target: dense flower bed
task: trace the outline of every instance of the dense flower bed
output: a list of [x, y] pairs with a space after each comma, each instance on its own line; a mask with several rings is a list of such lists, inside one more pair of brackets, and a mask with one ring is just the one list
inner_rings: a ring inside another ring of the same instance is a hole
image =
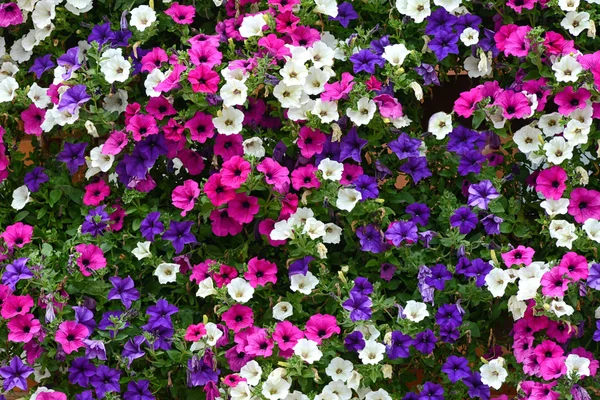
[[[163, 0], [21, 0], [0, 4], [0, 248], [0, 373], [4, 395], [20, 390], [32, 399], [122, 399], [417, 400], [514, 398], [535, 400], [590, 399], [600, 396], [597, 374], [600, 334], [600, 182], [599, 178], [600, 54], [595, 23], [600, 16], [599, 0], [499, 0], [464, 2], [460, 0], [353, 0], [205, 0], [174, 2]], [[444, 98], [454, 86], [460, 91], [456, 98]]]

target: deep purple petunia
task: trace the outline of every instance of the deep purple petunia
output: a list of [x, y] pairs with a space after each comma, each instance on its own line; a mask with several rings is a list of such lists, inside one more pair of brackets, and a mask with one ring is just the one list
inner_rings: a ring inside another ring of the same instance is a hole
[[500, 226], [504, 219], [493, 214], [490, 214], [481, 219], [481, 222], [486, 232], [486, 234], [491, 235], [500, 234]]
[[350, 298], [348, 299], [342, 304], [344, 309], [350, 311], [350, 319], [354, 322], [361, 320], [369, 320], [372, 314], [371, 307], [373, 303], [369, 297], [359, 292], [350, 291]]
[[25, 391], [28, 391], [27, 377], [33, 373], [34, 369], [24, 363], [18, 356], [13, 357], [8, 365], [0, 368], [0, 376], [4, 378], [3, 387], [4, 391], [11, 391], [15, 386]]
[[73, 309], [75, 313], [75, 321], [80, 324], [87, 326], [90, 336], [96, 327], [96, 323], [94, 319], [94, 314], [91, 310], [84, 306], [74, 306]]
[[471, 14], [467, 13], [462, 15], [458, 19], [458, 21], [454, 24], [454, 28], [459, 36], [463, 32], [466, 27], [470, 27], [478, 31], [483, 20], [478, 16]]
[[140, 231], [145, 239], [149, 241], [153, 242], [156, 235], [161, 235], [164, 231], [164, 225], [159, 221], [160, 216], [160, 212], [151, 212], [142, 221], [140, 225]]
[[362, 251], [366, 251], [374, 253], [380, 253], [386, 250], [387, 246], [383, 239], [383, 235], [380, 230], [376, 228], [376, 226], [372, 224], [368, 224], [368, 225], [361, 227], [356, 230], [356, 234], [360, 241], [361, 249]]
[[471, 398], [478, 397], [484, 399], [490, 399], [490, 388], [486, 385], [482, 383], [480, 373], [474, 370], [470, 376], [462, 379], [462, 381], [468, 388], [468, 393]]
[[452, 383], [455, 383], [464, 378], [471, 377], [471, 371], [468, 365], [468, 360], [465, 358], [452, 355], [447, 358], [446, 363], [442, 367], [441, 371], [444, 372]]
[[444, 326], [447, 324], [452, 324], [455, 326], [460, 326], [462, 323], [462, 317], [460, 312], [456, 304], [444, 304], [438, 308], [438, 310], [435, 316], [436, 322], [439, 326]]
[[431, 41], [428, 42], [428, 46], [434, 53], [439, 61], [443, 60], [450, 54], [458, 54], [459, 52], [458, 45], [459, 35], [453, 32], [446, 29], [440, 29]]
[[484, 261], [480, 258], [478, 258], [471, 261], [471, 265], [465, 270], [464, 275], [468, 277], [476, 277], [476, 287], [482, 287], [485, 283], [485, 278], [492, 269], [492, 265], [488, 262]]
[[368, 199], [372, 199], [377, 198], [379, 194], [379, 190], [378, 186], [377, 181], [374, 177], [364, 174], [359, 176], [352, 182], [355, 186], [355, 189], [360, 192], [362, 196], [360, 201], [363, 202]]
[[450, 218], [450, 223], [452, 227], [459, 227], [459, 232], [462, 234], [467, 234], [471, 232], [476, 227], [478, 220], [476, 215], [467, 207], [459, 207], [455, 212]]
[[123, 400], [151, 400], [155, 399], [150, 389], [150, 382], [144, 379], [137, 381], [129, 381], [126, 392], [123, 395]]
[[390, 241], [391, 241], [393, 245], [399, 247], [404, 241], [408, 244], [413, 244], [418, 241], [417, 228], [416, 224], [411, 221], [396, 221], [391, 223], [387, 230], [385, 234], [385, 238]]
[[338, 5], [338, 15], [334, 18], [329, 16], [329, 20], [333, 20], [337, 21], [345, 28], [347, 28], [351, 20], [358, 19], [358, 15], [354, 9], [351, 3], [345, 2]]
[[436, 338], [434, 333], [429, 329], [424, 331], [417, 334], [413, 342], [414, 348], [423, 354], [427, 355], [432, 353], [434, 349], [437, 342], [437, 338]]
[[199, 386], [203, 386], [210, 382], [217, 382], [220, 371], [217, 368], [216, 372], [211, 366], [204, 362], [204, 360], [200, 359], [196, 356], [193, 356], [188, 362], [188, 386], [191, 387]]
[[35, 74], [37, 79], [40, 79], [44, 73], [49, 70], [54, 68], [56, 65], [52, 59], [52, 54], [46, 54], [46, 55], [39, 57], [34, 60], [33, 64], [29, 70], [31, 72]]
[[385, 47], [391, 45], [389, 38], [389, 35], [385, 35], [381, 37], [381, 38], [373, 40], [370, 42], [369, 49], [374, 53], [381, 56], [385, 51]]
[[105, 210], [105, 205], [90, 209], [81, 227], [81, 232], [85, 234], [88, 233], [95, 237], [102, 234], [108, 227], [108, 222], [111, 220], [108, 214]]
[[369, 295], [374, 292], [373, 291], [373, 286], [366, 277], [357, 277], [354, 281], [354, 285], [351, 291], [360, 293], [364, 295]]
[[413, 339], [408, 335], [403, 334], [401, 331], [393, 331], [391, 337], [391, 343], [386, 346], [386, 354], [390, 360], [394, 360], [398, 358], [408, 358], [410, 355], [410, 348], [413, 344]]
[[120, 386], [119, 381], [121, 373], [117, 369], [112, 369], [105, 365], [99, 365], [96, 370], [96, 372], [90, 379], [90, 384], [94, 387], [96, 394], [99, 398], [103, 398], [107, 392], [120, 392]]
[[446, 266], [442, 264], [437, 264], [430, 268], [431, 276], [429, 276], [424, 280], [429, 286], [433, 287], [438, 290], [444, 290], [445, 286], [445, 282], [452, 279], [452, 273], [448, 270]]
[[49, 181], [48, 175], [44, 171], [46, 170], [42, 167], [35, 167], [34, 169], [26, 174], [24, 178], [24, 182], [25, 184], [31, 192], [37, 192], [42, 184]]
[[171, 221], [169, 228], [162, 236], [162, 240], [167, 240], [172, 242], [172, 244], [176, 251], [176, 253], [180, 253], [183, 249], [186, 244], [194, 244], [198, 242], [195, 237], [190, 231], [195, 222], [191, 221], [183, 221], [181, 222]]
[[363, 349], [366, 345], [362, 332], [358, 331], [354, 331], [346, 336], [344, 340], [344, 345], [347, 350], [351, 352], [357, 352]]
[[426, 382], [423, 387], [419, 395], [418, 400], [445, 400], [444, 393], [444, 389], [441, 385], [430, 382]]
[[478, 142], [480, 137], [479, 133], [473, 130], [467, 128], [463, 126], [458, 126], [451, 131], [449, 135], [449, 140], [446, 148], [450, 151], [460, 154], [470, 150], [474, 150]]
[[590, 267], [589, 274], [587, 280], [587, 285], [591, 288], [598, 290], [600, 290], [600, 263], [592, 263]]
[[108, 294], [108, 300], [121, 300], [127, 310], [131, 307], [132, 302], [137, 300], [140, 298], [140, 294], [135, 288], [134, 282], [132, 278], [128, 276], [124, 279], [117, 276], [114, 276], [109, 279], [113, 287]]
[[146, 351], [142, 350], [142, 345], [148, 345], [147, 339], [144, 336], [140, 335], [126, 341], [121, 356], [128, 361], [128, 368], [130, 368], [133, 361], [144, 356]]
[[399, 169], [406, 174], [410, 175], [414, 182], [417, 183], [421, 180], [426, 178], [432, 176], [432, 174], [427, 165], [427, 161], [426, 157], [409, 157], [407, 162], [402, 165]]
[[107, 23], [97, 25], [93, 27], [91, 32], [87, 39], [88, 43], [97, 42], [100, 47], [109, 42], [112, 42], [115, 38], [115, 33], [111, 30], [111, 26], [110, 22], [105, 22]]
[[361, 162], [361, 150], [368, 142], [368, 140], [359, 138], [356, 127], [352, 127], [347, 134], [342, 137], [340, 147], [340, 157], [339, 161], [341, 162], [349, 158], [359, 163]]
[[20, 280], [33, 278], [33, 274], [26, 265], [30, 258], [19, 258], [14, 260], [9, 264], [5, 268], [5, 270], [2, 276], [2, 283], [15, 290], [17, 284]]
[[170, 316], [178, 312], [179, 310], [175, 305], [169, 304], [167, 300], [163, 299], [159, 299], [155, 305], [151, 306], [146, 310], [146, 314], [150, 316], [149, 321], [150, 325], [161, 325], [170, 327], [172, 325]]
[[441, 32], [441, 31], [448, 32], [452, 30], [452, 26], [458, 21], [458, 17], [451, 14], [443, 7], [439, 7], [439, 8], [432, 12], [430, 16], [427, 19], [427, 25], [425, 29], [425, 32], [427, 35], [434, 36]]
[[71, 175], [75, 174], [79, 168], [81, 166], [85, 164], [85, 151], [87, 147], [87, 143], [75, 143], [65, 142], [64, 145], [63, 151], [57, 155], [57, 160], [65, 163]]
[[60, 99], [58, 106], [58, 110], [62, 111], [66, 111], [72, 114], [75, 114], [77, 109], [91, 99], [91, 96], [87, 93], [85, 85], [82, 84], [73, 86], [66, 90]]
[[435, 67], [427, 63], [423, 63], [419, 66], [414, 68], [417, 73], [422, 77], [424, 81], [424, 85], [428, 86], [433, 84], [439, 86], [440, 82], [436, 72]]
[[419, 157], [420, 155], [419, 149], [422, 145], [422, 141], [418, 139], [412, 138], [406, 133], [402, 132], [397, 139], [388, 143], [388, 147], [395, 153], [398, 159], [402, 160], [411, 157]]
[[397, 269], [395, 265], [388, 263], [383, 263], [381, 266], [380, 271], [380, 275], [381, 279], [382, 279], [389, 282], [393, 277]]
[[289, 277], [297, 274], [301, 274], [305, 276], [307, 274], [310, 262], [316, 259], [312, 256], [305, 256], [304, 258], [298, 259], [291, 263], [289, 267], [288, 272]]
[[385, 59], [378, 55], [373, 53], [369, 50], [363, 49], [358, 52], [354, 54], [349, 58], [353, 65], [353, 71], [355, 74], [361, 72], [365, 72], [369, 74], [374, 74], [376, 65], [382, 68], [385, 66]]
[[80, 58], [80, 51], [79, 47], [74, 47], [67, 50], [64, 54], [60, 56], [57, 60], [58, 65], [64, 67], [66, 71], [62, 76], [63, 80], [67, 80], [71, 78], [73, 72], [77, 71], [82, 66]]
[[430, 215], [430, 210], [425, 203], [414, 203], [407, 206], [405, 210], [406, 213], [412, 216], [412, 221], [416, 224], [423, 226], [426, 226], [428, 223]]
[[90, 362], [87, 358], [83, 357], [78, 358], [74, 359], [69, 368], [69, 374], [68, 379], [71, 384], [77, 384], [82, 387], [87, 388], [90, 382], [90, 378], [96, 374], [96, 368], [94, 364]]

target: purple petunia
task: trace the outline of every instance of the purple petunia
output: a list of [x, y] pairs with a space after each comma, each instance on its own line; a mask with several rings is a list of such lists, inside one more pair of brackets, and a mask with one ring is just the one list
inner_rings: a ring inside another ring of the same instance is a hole
[[31, 72], [35, 74], [37, 79], [40, 79], [44, 73], [49, 70], [54, 68], [56, 65], [52, 59], [52, 54], [46, 54], [46, 55], [39, 57], [34, 60], [33, 64], [29, 70]]
[[63, 151], [57, 155], [57, 160], [62, 162], [66, 164], [67, 168], [72, 175], [76, 173], [80, 166], [85, 165], [85, 151], [87, 147], [87, 143], [75, 143], [65, 142], [64, 145]]
[[375, 68], [377, 65], [382, 68], [385, 66], [385, 59], [367, 49], [363, 49], [358, 52], [354, 54], [349, 58], [353, 65], [353, 71], [355, 74], [360, 72], [364, 72], [370, 74], [375, 74]]
[[164, 231], [164, 225], [159, 221], [160, 216], [160, 212], [151, 212], [142, 221], [140, 225], [140, 231], [145, 239], [149, 241], [153, 242], [156, 235], [161, 235]]
[[468, 200], [468, 205], [472, 207], [478, 207], [481, 209], [486, 210], [491, 200], [499, 197], [500, 195], [492, 184], [490, 180], [485, 180], [475, 184], [470, 185], [468, 191], [469, 195]]
[[476, 227], [478, 220], [476, 215], [467, 207], [459, 207], [455, 212], [450, 218], [450, 223], [452, 227], [458, 227], [461, 234], [467, 234], [471, 232]]
[[127, 310], [131, 307], [132, 302], [138, 300], [140, 297], [140, 293], [136, 289], [132, 278], [129, 276], [124, 279], [116, 276], [110, 278], [110, 281], [113, 287], [108, 294], [108, 300], [121, 300]]
[[173, 246], [178, 254], [181, 252], [186, 244], [194, 244], [198, 242], [195, 237], [190, 231], [195, 222], [191, 221], [183, 221], [181, 222], [171, 221], [169, 228], [162, 236], [162, 239], [165, 240], [171, 241]]
[[345, 28], [347, 28], [351, 20], [355, 20], [358, 19], [358, 15], [354, 9], [351, 3], [345, 2], [338, 5], [338, 14], [335, 18], [333, 17], [329, 17], [329, 20], [333, 20], [337, 21]]

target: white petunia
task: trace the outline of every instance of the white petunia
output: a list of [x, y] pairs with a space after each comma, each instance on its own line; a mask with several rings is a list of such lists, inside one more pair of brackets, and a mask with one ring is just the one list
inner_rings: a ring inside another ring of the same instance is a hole
[[330, 362], [325, 371], [328, 376], [333, 380], [337, 380], [345, 382], [349, 379], [354, 369], [353, 367], [353, 363], [340, 357], [334, 357]]
[[151, 254], [150, 249], [151, 242], [147, 241], [143, 241], [145, 242], [138, 242], [135, 249], [134, 249], [130, 252], [139, 260], [150, 257], [152, 256], [152, 252]]
[[282, 79], [274, 88], [273, 93], [274, 97], [278, 100], [283, 108], [295, 108], [301, 106], [302, 86], [296, 85], [291, 86], [286, 84]]
[[273, 229], [270, 233], [269, 236], [271, 240], [285, 240], [290, 239], [294, 237], [294, 233], [293, 228], [287, 220], [282, 220], [275, 223]]
[[549, 199], [544, 200], [540, 205], [545, 210], [548, 215], [552, 218], [558, 215], [566, 214], [568, 211], [568, 206], [570, 202], [569, 199], [562, 198], [557, 200]]
[[409, 300], [406, 304], [402, 313], [407, 320], [418, 323], [420, 322], [430, 315], [425, 303], [419, 302], [413, 300]]
[[268, 400], [279, 400], [284, 399], [288, 396], [291, 385], [291, 380], [281, 379], [276, 380], [268, 380], [262, 385], [262, 389], [261, 394]]
[[230, 297], [234, 300], [240, 303], [246, 303], [252, 298], [254, 293], [254, 289], [247, 281], [242, 278], [237, 277], [233, 279], [227, 286], [227, 290]]
[[408, 0], [406, 3], [406, 15], [413, 18], [416, 23], [420, 23], [424, 21], [424, 20], [431, 15], [431, 8], [429, 0]]
[[374, 365], [379, 363], [383, 359], [386, 347], [385, 345], [374, 340], [367, 340], [363, 349], [358, 352], [360, 358], [363, 364], [370, 365]]
[[320, 99], [317, 99], [311, 112], [311, 113], [319, 118], [321, 122], [325, 124], [330, 123], [339, 119], [339, 115], [338, 111], [337, 102], [331, 101], [324, 101]]
[[141, 5], [131, 10], [130, 24], [137, 28], [139, 31], [143, 31], [149, 27], [157, 20], [156, 13], [152, 8], [146, 5]]
[[476, 45], [479, 41], [479, 31], [474, 29], [470, 27], [466, 27], [460, 35], [460, 39], [462, 43], [468, 46]]
[[310, 55], [310, 59], [313, 63], [313, 67], [320, 68], [327, 66], [329, 67], [333, 66], [335, 53], [332, 48], [322, 41], [316, 41], [308, 50], [308, 54]]
[[573, 146], [587, 143], [590, 130], [590, 126], [575, 119], [571, 119], [567, 124], [563, 134], [564, 138], [568, 140], [569, 144]]
[[443, 112], [437, 112], [430, 117], [428, 125], [428, 131], [432, 133], [438, 140], [442, 140], [453, 130], [452, 123], [452, 116]]
[[561, 57], [560, 61], [556, 62], [552, 65], [552, 69], [555, 73], [555, 76], [558, 82], [577, 82], [579, 76], [583, 70], [582, 66], [575, 57], [568, 55]]
[[0, 103], [13, 101], [12, 100], [15, 98], [16, 90], [20, 87], [14, 77], [6, 77], [6, 78], [0, 82]]
[[382, 389], [378, 389], [377, 391], [371, 391], [365, 395], [365, 400], [392, 400], [392, 398], [386, 390]]
[[527, 305], [528, 304], [523, 301], [519, 301], [516, 296], [511, 296], [508, 301], [508, 308], [509, 312], [513, 315], [513, 319], [516, 321], [524, 317], [525, 313], [527, 309]]
[[278, 319], [276, 320], [282, 321], [289, 317], [293, 315], [293, 307], [291, 303], [287, 302], [279, 302], [274, 306], [272, 311], [273, 315], [273, 318]]
[[562, 137], [553, 137], [548, 143], [544, 144], [543, 148], [546, 154], [548, 161], [554, 164], [561, 164], [563, 161], [571, 159], [573, 156], [573, 147]]
[[557, 112], [552, 113], [541, 116], [537, 124], [538, 126], [543, 132], [545, 136], [550, 137], [560, 133], [564, 130], [564, 126], [560, 122], [562, 115]]
[[569, 11], [561, 22], [561, 26], [569, 31], [570, 34], [577, 36], [586, 29], [590, 28], [591, 25], [590, 20], [590, 14], [586, 12]]
[[160, 92], [155, 91], [154, 88], [159, 84], [165, 79], [166, 79], [167, 75], [157, 68], [156, 67], [153, 71], [148, 74], [144, 82], [145, 91], [147, 96], [152, 97], [156, 97], [160, 96]]
[[33, 53], [31, 50], [26, 50], [23, 45], [23, 37], [14, 42], [12, 46], [9, 54], [11, 59], [19, 64], [28, 61], [31, 57]]
[[216, 289], [214, 287], [214, 282], [211, 277], [208, 277], [203, 280], [199, 282], [199, 287], [196, 293], [197, 298], [198, 297], [205, 298], [209, 296], [213, 295], [217, 293]]
[[588, 238], [598, 243], [600, 243], [600, 221], [590, 218], [585, 221], [582, 227], [583, 229], [586, 233]]
[[103, 100], [103, 107], [106, 111], [111, 112], [115, 112], [119, 114], [123, 113], [126, 109], [128, 104], [127, 99], [128, 101], [128, 95], [126, 91], [122, 89], [118, 89], [115, 93], [108, 94]]
[[106, 154], [102, 154], [103, 145], [93, 148], [90, 152], [91, 167], [99, 168], [103, 172], [108, 172], [112, 166], [114, 161], [114, 155]]
[[35, 104], [35, 106], [41, 109], [45, 109], [51, 102], [51, 98], [47, 94], [47, 88], [41, 88], [38, 84], [34, 82], [31, 86], [29, 90], [27, 95], [30, 100]]
[[523, 127], [514, 133], [513, 139], [522, 153], [527, 153], [532, 152], [538, 150], [542, 143], [540, 139], [542, 132], [538, 129], [528, 125]]
[[177, 275], [180, 269], [180, 265], [175, 263], [160, 263], [157, 267], [154, 273], [155, 276], [157, 276], [160, 284], [164, 284], [171, 283], [176, 281]]
[[552, 300], [551, 304], [550, 305], [550, 311], [554, 312], [556, 316], [560, 318], [561, 317], [566, 315], [569, 316], [573, 314], [574, 310], [574, 308], [566, 303], [562, 300]]
[[499, 358], [492, 360], [485, 364], [480, 368], [481, 379], [482, 383], [495, 389], [499, 390], [506, 379], [508, 375], [508, 373], [504, 367], [504, 359], [500, 356]]
[[323, 14], [335, 18], [338, 14], [338, 6], [336, 0], [315, 0], [315, 4], [316, 6], [313, 11], [316, 13]]
[[[100, 70], [104, 75], [105, 80], [109, 83], [120, 82], [125, 82], [129, 77], [130, 72], [131, 68], [131, 64], [122, 56], [112, 57], [109, 60], [102, 64]], [[103, 58], [107, 56], [104, 53]]]
[[217, 342], [223, 335], [223, 330], [219, 329], [217, 325], [211, 322], [205, 324], [206, 334], [206, 341], [209, 346], [215, 346]]
[[389, 45], [384, 47], [384, 52], [381, 57], [388, 61], [391, 65], [396, 66], [401, 66], [406, 58], [412, 51], [408, 50], [404, 44], [395, 44], [393, 45]]
[[558, 5], [560, 9], [566, 12], [572, 11], [576, 11], [580, 4], [580, 0], [558, 0]]
[[264, 148], [262, 139], [258, 137], [253, 137], [243, 141], [242, 145], [244, 151], [244, 155], [260, 158], [264, 157], [266, 153]]
[[434, 4], [440, 6], [444, 8], [449, 12], [452, 12], [456, 10], [461, 4], [461, 0], [434, 0]]
[[356, 205], [362, 198], [362, 193], [352, 188], [340, 188], [338, 192], [336, 203], [337, 208], [350, 212], [353, 210]]
[[314, 218], [308, 218], [305, 223], [303, 229], [302, 233], [307, 235], [313, 240], [317, 239], [325, 235], [325, 224], [322, 222]]
[[374, 101], [366, 97], [361, 97], [358, 102], [356, 111], [352, 109], [347, 107], [346, 114], [355, 125], [358, 126], [367, 125], [372, 119], [376, 111], [377, 107]]
[[298, 340], [296, 344], [293, 348], [294, 354], [300, 357], [301, 359], [309, 364], [313, 364], [315, 361], [319, 361], [324, 354], [319, 350], [317, 342], [303, 338]]
[[244, 113], [236, 108], [230, 107], [224, 107], [217, 117], [213, 118], [212, 121], [219, 134], [228, 135], [237, 134], [241, 132], [242, 128], [242, 124], [244, 117]]
[[322, 239], [322, 242], [328, 244], [336, 244], [340, 243], [342, 231], [340, 227], [333, 223], [326, 223], [325, 226], [325, 234]]
[[306, 275], [298, 274], [294, 274], [290, 279], [290, 289], [294, 292], [299, 292], [308, 296], [317, 285], [318, 285], [319, 281], [309, 270]]
[[308, 74], [308, 70], [304, 64], [298, 61], [292, 60], [288, 60], [283, 67], [279, 72], [282, 77], [282, 82], [289, 86], [302, 86], [305, 84]]
[[242, 367], [239, 373], [241, 377], [246, 379], [247, 383], [251, 386], [257, 386], [260, 382], [262, 374], [262, 369], [259, 364], [255, 361], [251, 360]]
[[12, 194], [13, 199], [11, 205], [12, 208], [16, 210], [20, 210], [24, 208], [26, 204], [30, 202], [31, 198], [30, 197], [30, 192], [27, 186], [23, 185], [14, 190]]
[[220, 95], [223, 100], [223, 104], [227, 107], [230, 107], [244, 104], [247, 98], [247, 86], [243, 83], [236, 80], [232, 80], [223, 85], [220, 91]]
[[255, 36], [263, 36], [263, 27], [267, 25], [263, 14], [258, 14], [250, 16], [245, 16], [242, 21], [239, 31], [240, 35], [244, 38], [249, 38]]
[[251, 400], [254, 398], [251, 391], [250, 387], [247, 382], [240, 382], [229, 390], [229, 395], [232, 400]]
[[509, 274], [504, 270], [500, 268], [494, 268], [491, 272], [486, 275], [485, 280], [486, 285], [494, 297], [502, 297], [504, 294], [507, 286], [509, 282], [510, 278]]
[[586, 357], [582, 357], [578, 355], [574, 354], [569, 354], [565, 360], [565, 364], [567, 368], [567, 376], [572, 378], [574, 374], [578, 378], [591, 375], [590, 368], [590, 360]]
[[343, 164], [325, 157], [318, 165], [318, 170], [322, 172], [323, 179], [328, 180], [339, 182], [341, 180], [343, 172]]
[[[328, 82], [329, 76], [325, 72], [318, 68], [314, 66], [308, 69], [308, 74], [305, 81], [304, 85], [302, 88], [305, 93], [309, 95], [318, 95], [324, 91], [324, 85]], [[298, 105], [301, 98], [298, 95]], [[299, 92], [302, 93], [302, 91]]]
[[48, 0], [43, 0], [36, 3], [35, 8], [31, 15], [35, 27], [41, 29], [48, 25], [53, 21], [56, 16], [56, 5], [54, 1]]

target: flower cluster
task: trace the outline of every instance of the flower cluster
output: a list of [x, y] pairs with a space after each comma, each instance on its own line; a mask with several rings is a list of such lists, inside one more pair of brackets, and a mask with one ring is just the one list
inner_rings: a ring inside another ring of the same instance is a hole
[[0, 399], [19, 391], [34, 400], [135, 400], [205, 398], [212, 400], [422, 400], [465, 399], [588, 400], [600, 396], [598, 379], [600, 330], [600, 186], [598, 162], [600, 146], [600, 54], [595, 22], [600, 16], [598, 0], [493, 0], [486, 3], [455, 0], [340, 1], [336, 0], [240, 0], [186, 1], [19, 0], [0, 4], [0, 197], [0, 298]]

